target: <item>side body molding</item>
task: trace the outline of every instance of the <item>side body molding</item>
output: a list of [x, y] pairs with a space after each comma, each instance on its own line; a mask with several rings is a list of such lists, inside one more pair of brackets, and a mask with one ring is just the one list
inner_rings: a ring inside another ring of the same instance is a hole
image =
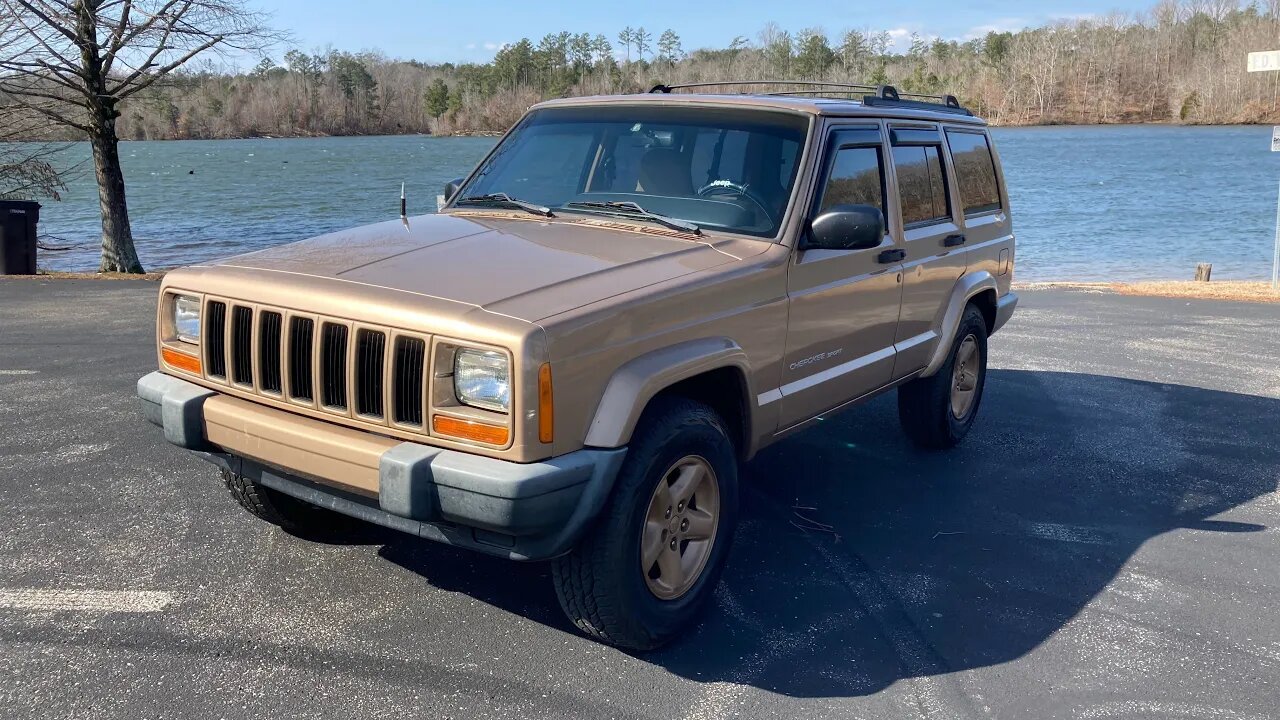
[[[620, 367], [608, 382], [588, 431], [584, 444], [589, 447], [608, 448], [620, 447], [628, 442], [644, 408], [652, 397], [673, 384], [708, 371], [733, 366], [741, 371], [747, 383], [748, 398], [752, 398], [750, 366], [745, 352], [735, 341], [720, 337], [694, 340], [659, 349], [633, 359]], [[753, 402], [748, 405], [748, 414], [754, 406]]]
[[934, 375], [946, 361], [952, 345], [956, 331], [967, 303], [974, 297], [983, 292], [990, 291], [999, 296], [999, 290], [995, 279], [989, 272], [982, 270], [965, 275], [957, 283], [948, 301], [939, 329], [939, 339], [930, 362], [921, 376], [926, 377]]

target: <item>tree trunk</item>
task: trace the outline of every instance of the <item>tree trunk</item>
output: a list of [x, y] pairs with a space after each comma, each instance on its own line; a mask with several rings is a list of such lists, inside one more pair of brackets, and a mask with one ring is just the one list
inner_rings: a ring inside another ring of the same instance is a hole
[[80, 73], [90, 91], [90, 97], [85, 106], [89, 120], [88, 133], [93, 152], [103, 233], [100, 272], [142, 273], [143, 269], [135, 250], [127, 209], [124, 180], [119, 160], [116, 126], [117, 111], [115, 99], [109, 98], [97, 34], [97, 14], [100, 3], [78, 0], [75, 6], [77, 19], [76, 34], [81, 56]]
[[118, 151], [118, 140], [115, 130], [114, 107], [96, 109], [91, 127], [93, 131], [90, 136], [99, 195], [102, 226], [102, 248], [100, 272], [144, 273], [136, 252], [127, 209], [125, 187]]

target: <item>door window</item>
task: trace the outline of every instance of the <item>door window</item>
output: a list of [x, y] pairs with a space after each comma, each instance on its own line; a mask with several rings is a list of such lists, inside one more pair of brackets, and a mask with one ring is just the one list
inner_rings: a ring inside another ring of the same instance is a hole
[[1001, 209], [1001, 201], [994, 161], [987, 136], [979, 133], [948, 130], [947, 135], [960, 196], [965, 214], [972, 215]]
[[904, 226], [910, 227], [946, 221], [952, 218], [939, 145], [913, 145], [909, 146], [896, 146], [892, 149], [898, 185]]
[[884, 181], [879, 147], [853, 147], [840, 149], [835, 156], [819, 208], [819, 214], [837, 205], [870, 205], [884, 211]]

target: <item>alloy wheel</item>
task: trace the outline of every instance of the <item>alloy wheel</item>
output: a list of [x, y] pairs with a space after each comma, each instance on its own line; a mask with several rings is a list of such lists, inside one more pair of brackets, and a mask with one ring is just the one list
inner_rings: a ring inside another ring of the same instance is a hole
[[706, 566], [714, 543], [720, 515], [720, 496], [718, 479], [709, 462], [700, 456], [692, 455], [680, 459], [664, 472], [652, 495], [641, 533], [640, 556], [641, 569], [649, 591], [662, 600], [674, 600], [684, 595], [694, 585]]

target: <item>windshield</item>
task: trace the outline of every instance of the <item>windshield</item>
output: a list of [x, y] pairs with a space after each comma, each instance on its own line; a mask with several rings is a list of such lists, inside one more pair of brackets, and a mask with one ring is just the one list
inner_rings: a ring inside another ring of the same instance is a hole
[[462, 200], [502, 194], [558, 212], [619, 215], [645, 220], [629, 203], [649, 214], [689, 222], [699, 227], [769, 237], [776, 235], [792, 191], [809, 120], [801, 116], [763, 111], [728, 111], [714, 108], [630, 107], [557, 108], [535, 111], [510, 132], [457, 197]]

